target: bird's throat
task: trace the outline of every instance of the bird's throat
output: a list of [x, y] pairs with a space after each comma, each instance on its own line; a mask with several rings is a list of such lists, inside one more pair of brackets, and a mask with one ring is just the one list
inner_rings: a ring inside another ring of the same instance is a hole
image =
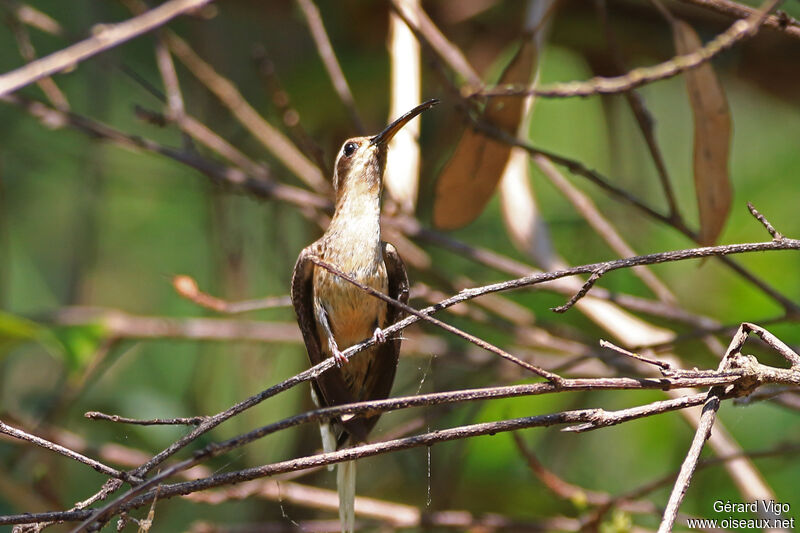
[[326, 232], [326, 239], [344, 255], [356, 254], [373, 255], [368, 252], [380, 255], [381, 240], [380, 221], [380, 194], [379, 187], [369, 187], [365, 184], [343, 191], [338, 200], [335, 213]]

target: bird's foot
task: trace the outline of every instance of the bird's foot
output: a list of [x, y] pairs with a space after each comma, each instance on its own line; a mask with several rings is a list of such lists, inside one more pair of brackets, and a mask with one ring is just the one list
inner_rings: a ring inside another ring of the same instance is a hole
[[337, 343], [332, 334], [328, 339], [328, 347], [335, 361], [336, 367], [340, 368], [348, 362], [348, 358], [345, 356], [339, 348]]
[[336, 347], [332, 351], [335, 362], [337, 367], [341, 367], [349, 361], [347, 357]]
[[373, 334], [373, 339], [376, 343], [381, 344], [385, 342], [386, 342], [386, 336], [382, 329], [378, 327], [377, 326]]

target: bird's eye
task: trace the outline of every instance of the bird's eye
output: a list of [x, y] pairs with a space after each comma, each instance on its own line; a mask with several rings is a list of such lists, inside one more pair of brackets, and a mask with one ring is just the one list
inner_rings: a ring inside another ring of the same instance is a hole
[[343, 151], [344, 155], [348, 157], [352, 155], [355, 151], [357, 147], [357, 144], [353, 142], [349, 142], [345, 144]]

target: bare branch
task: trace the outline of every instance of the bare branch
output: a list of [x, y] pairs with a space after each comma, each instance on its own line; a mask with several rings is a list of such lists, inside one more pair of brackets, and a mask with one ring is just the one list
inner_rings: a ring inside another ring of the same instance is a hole
[[550, 309], [557, 313], [563, 313], [570, 309], [579, 300], [584, 297], [600, 278], [605, 274], [606, 270], [602, 269], [599, 269], [592, 272], [588, 280], [582, 285], [581, 289], [564, 304], [560, 306]]
[[[655, 137], [654, 119], [645, 105], [644, 99], [638, 91], [632, 90], [623, 93], [634, 116], [648, 148], [659, 178], [669, 210], [670, 217], [678, 221], [682, 220], [673, 187], [662, 154]], [[597, 4], [601, 22], [606, 36], [607, 45], [615, 67], [618, 73], [623, 73], [628, 70], [620, 47], [608, 19], [608, 12], [605, 0], [598, 0]]]
[[747, 202], [748, 209], [753, 216], [766, 228], [769, 233], [775, 240], [779, 240], [783, 238], [783, 237], [761, 213], [755, 208], [751, 202]]
[[602, 409], [595, 409], [595, 413], [591, 421], [576, 425], [563, 428], [562, 431], [567, 432], [584, 432], [615, 425], [635, 419], [680, 409], [697, 406], [705, 402], [707, 395], [703, 393], [655, 402], [644, 406], [640, 406], [621, 410], [613, 412], [607, 412]]
[[[626, 191], [612, 184], [608, 179], [597, 172], [588, 168], [580, 162], [537, 148], [483, 121], [477, 121], [474, 126], [492, 137], [511, 145], [521, 147], [533, 156], [538, 155], [544, 156], [556, 163], [564, 166], [573, 173], [586, 178], [616, 198], [633, 206], [655, 220], [662, 222], [676, 229], [696, 242], [697, 234], [682, 223], [657, 211]], [[800, 315], [800, 306], [788, 298], [764, 281], [753, 274], [730, 258], [724, 256], [719, 256], [719, 260], [780, 304], [789, 315]]]
[[[32, 43], [27, 29], [18, 18], [13, 17], [9, 17], [10, 25], [16, 39], [20, 54], [25, 61], [29, 63], [35, 61], [37, 57], [36, 51]], [[36, 83], [40, 88], [52, 105], [58, 109], [64, 110], [68, 110], [70, 106], [66, 97], [52, 78], [48, 77], [38, 79]]]
[[31, 83], [69, 68], [84, 60], [161, 26], [178, 16], [209, 4], [213, 0], [170, 0], [147, 12], [121, 23], [103, 26], [92, 37], [30, 63], [13, 71], [0, 75], [0, 97], [5, 96]]
[[189, 276], [184, 275], [173, 276], [172, 284], [178, 294], [200, 306], [222, 313], [229, 314], [234, 314], [279, 307], [286, 307], [291, 306], [291, 299], [289, 295], [284, 296], [266, 297], [266, 298], [233, 302], [220, 299], [204, 292], [199, 289], [195, 280]]
[[317, 49], [337, 94], [344, 105], [359, 135], [366, 134], [366, 129], [360, 117], [352, 94], [346, 79], [337, 60], [336, 56], [326, 31], [318, 9], [312, 0], [296, 0], [309, 27]]
[[[241, 446], [271, 433], [303, 422], [357, 412], [374, 412], [393, 405], [399, 408], [425, 404], [433, 398], [452, 400], [463, 391], [452, 393], [441, 393], [324, 408], [266, 426], [218, 444], [211, 444], [188, 459], [167, 468], [108, 504], [82, 523], [74, 532], [80, 531], [96, 520], [104, 521], [113, 513], [145, 505], [154, 499], [154, 492], [141, 493], [157, 485], [159, 498], [167, 498], [209, 488], [312, 467], [316, 467], [421, 446], [429, 446], [441, 442], [532, 427], [545, 427], [553, 425], [583, 423], [609, 425], [686, 407], [704, 401], [705, 395], [697, 395], [675, 400], [668, 400], [615, 412], [607, 412], [597, 409], [587, 409], [470, 425], [372, 444], [367, 444], [336, 451], [293, 459], [269, 465], [216, 475], [204, 479], [171, 485], [158, 485], [165, 479], [202, 461]], [[537, 389], [541, 392], [548, 390], [552, 392], [565, 390], [565, 386], [587, 380], [565, 380], [559, 385], [544, 383], [517, 386]], [[727, 392], [720, 391], [720, 398], [742, 394], [748, 390], [734, 387]], [[720, 371], [715, 379], [737, 378], [746, 378], [741, 374]], [[634, 380], [636, 388], [648, 380]], [[663, 385], [671, 380], [651, 380]], [[800, 375], [793, 377], [800, 384]], [[618, 381], [610, 377], [607, 382]]]
[[740, 351], [746, 339], [747, 334], [754, 333], [760, 338], [769, 346], [784, 357], [790, 364], [794, 368], [800, 368], [800, 356], [786, 344], [761, 326], [751, 323], [743, 323], [740, 327], [740, 332], [734, 337], [738, 344], [735, 351]]
[[[602, 239], [621, 257], [636, 255], [635, 251], [623, 238], [612, 224], [600, 211], [588, 195], [573, 186], [549, 159], [540, 155], [532, 156], [533, 161], [554, 186], [559, 190]], [[665, 302], [674, 303], [675, 298], [667, 287], [649, 270], [645, 267], [634, 267], [633, 271], [659, 299]]]
[[47, 127], [59, 127], [68, 126], [100, 140], [108, 141], [128, 149], [155, 153], [169, 158], [191, 167], [212, 179], [216, 183], [241, 187], [258, 198], [279, 198], [294, 205], [326, 209], [330, 207], [330, 201], [319, 195], [303, 189], [274, 181], [265, 166], [258, 174], [251, 176], [239, 168], [228, 167], [191, 153], [164, 146], [148, 139], [124, 133], [105, 124], [72, 112], [63, 112], [48, 106], [41, 102], [16, 94], [0, 96], [0, 100], [20, 107], [35, 117]]
[[729, 28], [696, 51], [688, 54], [676, 56], [668, 61], [653, 66], [637, 68], [621, 76], [613, 77], [596, 77], [591, 80], [549, 84], [531, 88], [527, 86], [511, 85], [499, 86], [474, 92], [471, 96], [476, 97], [511, 96], [520, 96], [535, 95], [543, 97], [582, 97], [600, 94], [613, 94], [627, 91], [646, 84], [672, 77], [701, 65], [738, 42], [755, 35], [768, 13], [782, 0], [767, 0], [763, 5], [744, 20], [738, 20]]
[[296, 323], [269, 322], [249, 320], [239, 320], [216, 318], [179, 318], [160, 316], [140, 316], [113, 309], [82, 307], [66, 307], [57, 311], [48, 318], [50, 322], [62, 325], [102, 324], [108, 335], [114, 338], [156, 339], [167, 338], [176, 338], [200, 340], [235, 340], [255, 342], [300, 342], [301, 338]]
[[19, 21], [43, 32], [55, 35], [64, 35], [64, 30], [60, 23], [48, 15], [28, 4], [16, 2], [18, 0], [2, 0], [2, 3], [10, 10]]
[[8, 425], [0, 420], [0, 433], [22, 440], [26, 441], [84, 464], [101, 473], [116, 479], [136, 481], [139, 479], [135, 476], [130, 476], [126, 473], [115, 469], [95, 460], [73, 451], [65, 447]]
[[[729, 0], [680, 0], [681, 2], [701, 7], [735, 18], [743, 19], [751, 16], [757, 11], [750, 6]], [[789, 36], [800, 39], [800, 22], [790, 16], [781, 10], [777, 15], [769, 15], [763, 20], [762, 25], [771, 29], [779, 31]]]
[[479, 90], [483, 85], [481, 78], [473, 69], [461, 51], [446, 38], [430, 19], [421, 7], [415, 11], [413, 18], [407, 11], [411, 6], [400, 0], [392, 0], [392, 6], [395, 11], [415, 34], [419, 40], [428, 44], [434, 51], [453, 71], [457, 73], [471, 86], [468, 90]]
[[709, 438], [716, 414], [720, 404], [720, 399], [717, 393], [709, 393], [704, 405], [700, 421], [690, 448], [684, 461], [669, 500], [661, 523], [658, 529], [659, 533], [667, 533], [672, 531], [679, 507], [682, 501], [698, 462], [700, 453], [705, 442]]
[[315, 190], [327, 194], [330, 190], [329, 182], [321, 173], [319, 168], [310, 161], [278, 130], [269, 124], [248, 102], [232, 82], [218, 73], [214, 68], [199, 56], [182, 38], [171, 32], [165, 32], [165, 39], [171, 51], [201, 83], [205, 85], [248, 131], [288, 169]]
[[333, 265], [317, 257], [310, 257], [314, 263], [353, 284], [369, 294], [398, 307], [419, 319], [425, 320], [478, 346], [491, 352], [557, 384], [563, 380], [560, 376], [526, 362], [495, 346], [477, 337], [432, 317], [378, 291], [359, 282]]
[[89, 411], [84, 413], [84, 417], [93, 420], [102, 420], [120, 423], [136, 425], [198, 425], [207, 419], [207, 417], [199, 416], [186, 418], [156, 419], [136, 419], [107, 414], [95, 411]]
[[[679, 508], [697, 465], [702, 448], [711, 435], [711, 430], [722, 399], [727, 395], [725, 387], [715, 386], [709, 390], [695, 435], [669, 498], [658, 533], [664, 533], [671, 531]], [[800, 357], [779, 340], [761, 328], [752, 324], [743, 323], [733, 337], [725, 354], [720, 363], [718, 371], [723, 371], [729, 369], [759, 366], [752, 356], [745, 356], [741, 354], [741, 350], [745, 343], [749, 332], [756, 332], [764, 340], [788, 359], [795, 369], [796, 362], [800, 361]], [[770, 369], [769, 371], [779, 371], [783, 369]], [[746, 388], [754, 385], [745, 383]]]
[[668, 362], [650, 358], [624, 349], [608, 341], [600, 339], [600, 347], [608, 348], [628, 357], [656, 366], [663, 370], [672, 370], [673, 366]]

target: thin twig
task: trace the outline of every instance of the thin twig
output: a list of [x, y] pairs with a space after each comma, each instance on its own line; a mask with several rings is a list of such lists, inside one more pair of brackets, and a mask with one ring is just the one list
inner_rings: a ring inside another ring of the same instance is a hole
[[417, 37], [421, 41], [427, 43], [435, 52], [452, 70], [460, 75], [467, 83], [469, 87], [467, 90], [479, 90], [483, 85], [481, 78], [472, 68], [459, 48], [450, 42], [430, 19], [421, 7], [416, 10], [413, 18], [407, 11], [409, 5], [399, 0], [392, 0], [392, 7]]
[[254, 196], [262, 198], [277, 198], [298, 206], [316, 207], [322, 209], [331, 208], [331, 202], [322, 196], [306, 190], [274, 181], [268, 171], [266, 175], [270, 179], [265, 179], [263, 173], [253, 176], [238, 168], [229, 167], [201, 157], [194, 153], [190, 153], [165, 146], [145, 138], [124, 133], [105, 124], [72, 112], [63, 112], [36, 100], [17, 94], [0, 96], [0, 100], [20, 107], [49, 127], [69, 126], [95, 138], [111, 142], [125, 148], [159, 154], [184, 164], [200, 172], [219, 184], [240, 186]]
[[596, 416], [590, 421], [577, 425], [565, 427], [560, 431], [577, 433], [590, 431], [626, 422], [631, 420], [674, 410], [697, 406], [705, 402], [707, 396], [703, 393], [698, 394], [654, 402], [648, 405], [625, 409], [613, 412], [607, 412], [601, 409], [596, 409]]
[[562, 381], [561, 376], [545, 370], [520, 359], [505, 351], [477, 337], [432, 317], [378, 291], [359, 282], [333, 265], [317, 257], [312, 256], [310, 260], [317, 265], [333, 273], [371, 295], [391, 304], [416, 317], [431, 323], [472, 343], [522, 367], [556, 384]]
[[[730, 0], [680, 0], [681, 2], [705, 8], [730, 17], [732, 18], [743, 19], [753, 15], [757, 10], [750, 6]], [[762, 21], [762, 25], [771, 29], [779, 31], [789, 36], [800, 39], [800, 21], [789, 16], [784, 12], [779, 12], [779, 15], [769, 15]]]
[[[244, 167], [246, 172], [254, 172], [249, 175], [238, 168], [226, 167], [198, 156], [175, 150], [139, 136], [128, 135], [104, 124], [74, 113], [64, 113], [35, 100], [19, 95], [11, 95], [0, 99], [23, 108], [46, 125], [65, 125], [76, 129], [92, 137], [111, 142], [128, 149], [141, 150], [159, 154], [191, 167], [205, 175], [215, 182], [236, 187], [258, 198], [276, 198], [301, 208], [301, 213], [306, 213], [305, 209], [312, 208], [331, 210], [332, 204], [320, 195], [295, 187], [273, 181], [265, 167], [260, 169]], [[523, 275], [532, 271], [532, 267], [486, 249], [465, 244], [448, 236], [422, 226], [416, 218], [399, 214], [393, 217], [384, 217], [382, 223], [411, 237], [438, 245], [496, 270], [514, 275]], [[613, 294], [601, 288], [594, 288], [593, 295], [600, 298], [613, 301], [629, 309], [672, 320], [715, 327], [717, 323], [707, 318], [690, 313], [675, 306], [624, 294]], [[216, 143], [224, 142], [212, 132], [197, 122], [198, 128], [186, 129], [193, 137], [215, 149]], [[551, 286], [547, 289], [562, 293], [572, 293], [567, 287]], [[553, 159], [569, 167], [569, 160]], [[790, 306], [791, 302], [782, 297], [784, 306]], [[211, 134], [212, 138], [203, 137], [203, 132]], [[223, 156], [235, 157], [223, 150]], [[188, 114], [183, 120], [189, 120]], [[768, 292], [773, 297], [780, 297]]]
[[158, 339], [169, 338], [222, 341], [235, 340], [253, 342], [300, 342], [301, 338], [296, 324], [288, 322], [272, 322], [249, 320], [237, 320], [217, 318], [180, 318], [161, 316], [143, 316], [130, 314], [116, 309], [85, 307], [65, 307], [46, 317], [44, 321], [61, 325], [101, 325], [107, 335], [113, 338], [144, 339]]
[[760, 326], [752, 323], [743, 323], [740, 327], [741, 332], [735, 337], [741, 343], [737, 348], [739, 351], [749, 333], [755, 333], [763, 341], [774, 350], [784, 357], [790, 364], [794, 368], [800, 368], [800, 356], [786, 344], [767, 330]]
[[624, 349], [606, 340], [601, 339], [599, 343], [601, 347], [609, 349], [626, 356], [658, 367], [663, 370], [673, 370], [673, 366], [668, 362], [650, 358]]
[[[682, 220], [672, 184], [662, 154], [655, 137], [654, 120], [644, 103], [644, 99], [638, 91], [631, 90], [623, 93], [635, 118], [649, 151], [657, 172], [668, 207], [670, 217], [677, 221]], [[605, 34], [609, 53], [618, 72], [622, 73], [628, 70], [621, 50], [608, 19], [606, 0], [597, 0], [598, 11]]]
[[225, 314], [235, 314], [279, 307], [286, 307], [291, 305], [291, 299], [289, 295], [233, 302], [223, 300], [204, 292], [199, 289], [195, 280], [186, 274], [173, 277], [172, 284], [178, 294], [200, 306]]
[[473, 92], [472, 97], [513, 96], [521, 96], [534, 95], [544, 97], [582, 97], [600, 94], [613, 94], [627, 91], [646, 84], [672, 77], [703, 64], [740, 41], [755, 35], [768, 14], [782, 0], [768, 0], [745, 20], [738, 20], [725, 31], [694, 52], [678, 56], [654, 66], [637, 68], [621, 76], [611, 77], [596, 77], [586, 81], [577, 81], [532, 87], [516, 85], [504, 85]]
[[169, 116], [174, 117], [179, 117], [184, 113], [185, 107], [173, 61], [169, 52], [162, 38], [159, 37], [156, 42], [155, 49], [158, 67], [162, 77], [167, 98], [169, 112]]
[[573, 307], [580, 299], [584, 297], [600, 278], [605, 274], [606, 270], [602, 269], [599, 269], [592, 272], [588, 280], [583, 285], [578, 292], [571, 297], [565, 304], [550, 309], [557, 313], [563, 313]]
[[[81, 523], [72, 533], [78, 533], [96, 521], [105, 521], [115, 513], [148, 504], [153, 500], [155, 491], [148, 489], [157, 485], [158, 498], [164, 499], [210, 488], [312, 467], [328, 465], [421, 446], [431, 446], [437, 443], [534, 427], [549, 427], [555, 425], [589, 422], [603, 418], [603, 411], [595, 409], [586, 409], [462, 426], [389, 441], [361, 445], [332, 452], [313, 455], [234, 472], [229, 472], [194, 481], [165, 485], [159, 484], [165, 479], [202, 461], [241, 445], [244, 438], [240, 437], [218, 444], [213, 444], [195, 453], [193, 457], [171, 466], [107, 504]], [[606, 413], [609, 417], [626, 416], [628, 420], [681, 408], [678, 403], [668, 404], [662, 401], [658, 411], [640, 408], [635, 414], [633, 410], [623, 410], [624, 415], [613, 412]], [[4, 524], [0, 517], [0, 525]]]
[[181, 38], [172, 32], [167, 31], [164, 35], [170, 50], [199, 81], [204, 84], [247, 130], [288, 169], [315, 190], [327, 194], [331, 189], [328, 180], [321, 174], [320, 169], [311, 162], [278, 130], [269, 124], [248, 102], [232, 82], [218, 73], [213, 67], [204, 60]]
[[753, 216], [765, 227], [768, 232], [775, 240], [779, 240], [783, 238], [783, 237], [761, 213], [755, 208], [751, 202], [747, 202], [748, 209]]
[[[674, 228], [696, 242], [697, 234], [679, 221], [673, 220], [667, 215], [660, 213], [642, 201], [621, 188], [615, 186], [606, 178], [599, 173], [588, 168], [580, 162], [537, 148], [483, 121], [477, 121], [474, 126], [492, 137], [511, 145], [521, 147], [533, 156], [538, 155], [544, 156], [556, 163], [564, 166], [573, 173], [587, 179], [609, 193], [614, 197], [635, 207], [655, 220], [662, 222]], [[800, 306], [782, 294], [763, 280], [753, 274], [730, 258], [723, 255], [718, 257], [719, 260], [780, 304], [788, 315], [800, 316]]]
[[59, 36], [63, 36], [65, 32], [60, 23], [48, 15], [28, 4], [16, 2], [18, 0], [2, 0], [2, 2], [7, 9], [12, 12], [17, 19], [21, 22], [48, 34]]
[[697, 465], [700, 453], [706, 441], [710, 436], [711, 431], [720, 403], [718, 391], [714, 393], [709, 393], [704, 405], [702, 414], [692, 443], [683, 464], [667, 504], [662, 521], [658, 529], [658, 533], [667, 533], [672, 531], [679, 508]]
[[312, 0], [296, 0], [309, 27], [318, 52], [336, 92], [346, 109], [359, 135], [363, 135], [367, 132], [360, 117], [350, 88], [338, 62], [318, 9]]
[[[24, 60], [29, 63], [35, 61], [37, 57], [36, 51], [33, 45], [26, 27], [19, 19], [13, 16], [9, 16], [8, 20], [15, 38], [21, 55]], [[69, 109], [69, 103], [64, 94], [55, 82], [51, 77], [44, 77], [35, 81], [51, 104], [58, 109], [65, 110]]]
[[8, 425], [0, 420], [0, 433], [22, 440], [26, 441], [84, 464], [103, 474], [116, 479], [138, 481], [137, 476], [132, 476], [104, 464], [60, 445]]
[[331, 165], [326, 161], [323, 149], [319, 145], [307, 132], [300, 122], [300, 114], [291, 104], [290, 96], [284, 89], [276, 73], [275, 65], [268, 57], [263, 46], [256, 46], [253, 52], [253, 58], [257, 66], [258, 72], [262, 78], [273, 103], [279, 111], [285, 126], [289, 130], [290, 136], [299, 149], [315, 162], [318, 167], [327, 175], [332, 175]]
[[84, 417], [93, 420], [102, 420], [119, 423], [137, 425], [198, 425], [204, 421], [207, 417], [199, 416], [184, 418], [180, 418], [162, 419], [158, 418], [154, 419], [136, 419], [124, 417], [117, 415], [112, 415], [94, 411], [89, 411], [84, 413]]
[[[549, 159], [540, 155], [533, 155], [532, 159], [542, 172], [549, 180], [566, 198], [594, 230], [608, 245], [611, 249], [621, 257], [636, 255], [635, 251], [623, 238], [617, 230], [601, 212], [588, 195], [573, 186]], [[632, 270], [659, 299], [665, 302], [674, 303], [675, 297], [666, 286], [647, 267], [636, 267]]]
[[213, 0], [170, 0], [145, 13], [120, 23], [105, 26], [91, 37], [12, 71], [0, 75], [0, 96], [5, 96], [31, 83], [69, 68], [99, 53], [119, 45], [138, 36], [162, 26], [176, 17], [209, 4]]

